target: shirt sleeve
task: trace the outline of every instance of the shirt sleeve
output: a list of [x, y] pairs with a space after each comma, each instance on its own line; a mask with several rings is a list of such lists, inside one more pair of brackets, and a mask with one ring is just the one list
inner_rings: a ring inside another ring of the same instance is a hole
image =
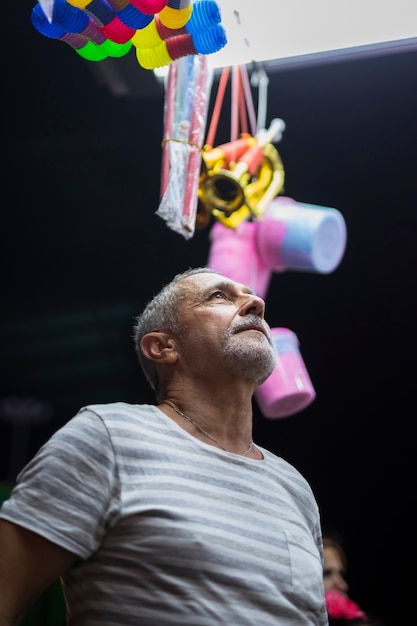
[[106, 427], [99, 415], [88, 409], [82, 409], [79, 413], [52, 436], [18, 475], [15, 486], [9, 498], [0, 509], [0, 517], [24, 527], [85, 559], [98, 548], [107, 529], [117, 521], [120, 508], [120, 489], [113, 447]]

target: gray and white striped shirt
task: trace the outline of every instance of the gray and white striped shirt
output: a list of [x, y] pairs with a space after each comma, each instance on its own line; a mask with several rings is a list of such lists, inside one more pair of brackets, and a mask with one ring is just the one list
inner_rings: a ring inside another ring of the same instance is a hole
[[68, 625], [75, 626], [223, 626], [325, 626], [327, 622], [322, 579], [322, 550], [319, 511], [310, 486], [297, 470], [284, 460], [262, 448], [264, 459], [260, 461], [223, 451], [200, 441], [185, 431], [155, 406], [112, 403], [85, 407], [53, 435], [21, 473], [9, 500], [2, 505], [0, 516], [31, 530], [79, 556], [81, 560], [64, 575], [63, 584], [68, 606]]

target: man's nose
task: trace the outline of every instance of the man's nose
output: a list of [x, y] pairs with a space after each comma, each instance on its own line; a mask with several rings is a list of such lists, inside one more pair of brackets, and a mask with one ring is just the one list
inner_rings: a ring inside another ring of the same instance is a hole
[[243, 297], [243, 301], [241, 309], [241, 315], [253, 314], [258, 316], [264, 319], [265, 308], [265, 304], [264, 300], [255, 294], [245, 294]]

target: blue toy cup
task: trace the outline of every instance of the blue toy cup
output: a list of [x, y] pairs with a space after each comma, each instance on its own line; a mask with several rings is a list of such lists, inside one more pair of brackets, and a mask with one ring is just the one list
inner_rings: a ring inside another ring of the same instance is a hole
[[290, 198], [284, 197], [276, 197], [268, 206], [259, 222], [257, 232], [257, 247], [259, 255], [266, 265], [273, 271], [295, 270], [316, 272], [326, 274], [336, 269], [342, 259], [346, 245], [346, 227], [344, 219], [340, 212], [333, 208], [320, 206], [297, 202]]

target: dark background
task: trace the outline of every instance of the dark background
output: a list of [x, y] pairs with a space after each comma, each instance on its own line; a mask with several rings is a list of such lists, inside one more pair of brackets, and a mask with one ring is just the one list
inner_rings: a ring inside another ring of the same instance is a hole
[[[254, 404], [256, 440], [293, 463], [309, 479], [318, 500], [324, 524], [342, 532], [348, 554], [352, 597], [366, 610], [383, 616], [387, 626], [415, 622], [415, 444], [417, 219], [416, 198], [417, 96], [417, 49], [358, 58], [269, 70], [268, 122], [278, 116], [287, 124], [278, 148], [286, 173], [285, 194], [301, 202], [337, 208], [345, 218], [348, 235], [347, 249], [338, 269], [327, 275], [291, 271], [273, 274], [267, 296], [267, 318], [272, 326], [288, 326], [298, 335], [301, 351], [318, 396], [306, 410], [282, 420], [267, 420]], [[178, 271], [208, 262], [210, 226], [198, 232], [189, 240], [170, 230], [156, 212], [159, 202], [164, 91], [151, 72], [141, 69], [132, 55], [99, 67], [80, 58], [67, 44], [41, 36], [30, 24], [31, 2], [12, 3], [2, 37], [7, 49], [2, 58], [2, 284], [0, 410], [0, 480], [13, 481], [17, 472], [44, 441], [85, 403], [115, 401], [154, 402], [135, 360], [131, 341], [132, 319], [158, 288]], [[229, 106], [226, 102], [215, 143], [230, 140]], [[117, 73], [125, 95], [115, 95], [103, 77]]]

